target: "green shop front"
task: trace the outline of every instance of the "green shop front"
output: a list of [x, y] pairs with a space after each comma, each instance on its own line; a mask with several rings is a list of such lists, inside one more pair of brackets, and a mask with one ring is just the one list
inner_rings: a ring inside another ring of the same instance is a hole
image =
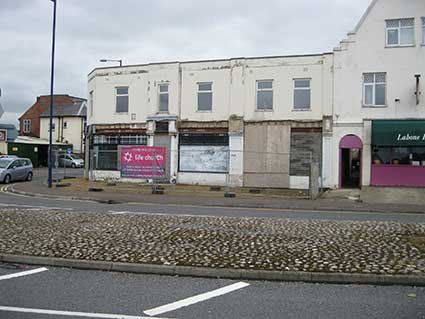
[[425, 120], [374, 120], [372, 123], [371, 186], [377, 186], [410, 187], [425, 187]]

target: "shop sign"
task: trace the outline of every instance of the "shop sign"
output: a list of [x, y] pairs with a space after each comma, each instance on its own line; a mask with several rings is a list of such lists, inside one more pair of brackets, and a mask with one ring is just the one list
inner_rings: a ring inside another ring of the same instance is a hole
[[0, 142], [6, 142], [7, 140], [7, 131], [5, 130], [0, 130]]
[[402, 146], [406, 147], [411, 146], [425, 146], [425, 121], [417, 120], [376, 120], [372, 122], [372, 144], [379, 146]]
[[165, 178], [166, 162], [166, 151], [165, 147], [137, 146], [121, 146], [121, 156], [120, 160], [121, 166], [121, 177], [126, 178]]

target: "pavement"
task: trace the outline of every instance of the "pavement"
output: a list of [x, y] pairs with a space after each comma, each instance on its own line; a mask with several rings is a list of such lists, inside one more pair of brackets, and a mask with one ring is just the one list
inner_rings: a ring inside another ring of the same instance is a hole
[[[241, 282], [233, 280], [149, 275], [80, 270], [64, 268], [48, 267], [44, 270], [33, 266], [0, 263], [0, 318], [15, 319], [81, 318], [89, 315], [93, 318], [103, 318], [140, 319], [144, 317], [159, 318], [195, 319], [236, 318], [340, 319], [384, 318], [389, 319], [416, 319], [425, 318], [425, 287], [313, 284], [299, 283], [248, 281]], [[17, 277], [4, 279], [9, 274]]]
[[[71, 185], [67, 187], [58, 187], [48, 188], [45, 184], [45, 171], [39, 169], [35, 174], [35, 180], [30, 183], [17, 183], [8, 190], [20, 194], [41, 197], [53, 197], [67, 199], [91, 200], [100, 202], [123, 203], [144, 203], [176, 205], [186, 205], [224, 207], [256, 208], [300, 210], [333, 211], [379, 212], [388, 213], [425, 213], [425, 205], [420, 201], [400, 202], [377, 200], [386, 197], [398, 199], [403, 197], [403, 192], [398, 190], [398, 196], [394, 196], [395, 191], [392, 191], [393, 196], [379, 195], [388, 192], [384, 188], [373, 189], [373, 195], [368, 195], [367, 189], [362, 192], [362, 196], [368, 199], [363, 201], [360, 196], [352, 196], [345, 190], [339, 190], [325, 193], [322, 197], [316, 200], [308, 200], [304, 192], [289, 190], [269, 190], [259, 194], [248, 193], [246, 189], [239, 190], [235, 198], [224, 198], [224, 191], [209, 191], [209, 187], [191, 186], [165, 186], [165, 195], [151, 194], [151, 186], [135, 184], [118, 184], [114, 186], [110, 186], [102, 182], [89, 182], [80, 177], [82, 170], [68, 170], [68, 175], [73, 173], [75, 178], [61, 181]], [[88, 192], [89, 187], [101, 188], [102, 192]], [[61, 176], [59, 172], [55, 176]], [[378, 199], [373, 202], [373, 198]]]

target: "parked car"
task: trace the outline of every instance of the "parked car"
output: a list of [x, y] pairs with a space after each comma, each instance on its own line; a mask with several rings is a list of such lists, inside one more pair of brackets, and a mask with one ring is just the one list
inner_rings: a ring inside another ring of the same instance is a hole
[[15, 159], [19, 157], [15, 155], [10, 155], [2, 154], [1, 156], [0, 154], [0, 158], [15, 158]]
[[65, 167], [80, 168], [84, 167], [84, 160], [80, 158], [73, 154], [63, 154], [59, 156], [59, 162], [58, 160], [59, 167]]
[[33, 165], [30, 159], [22, 158], [13, 158], [7, 157], [9, 158], [0, 158], [0, 180], [7, 184], [13, 181], [24, 180], [31, 181], [33, 177]]

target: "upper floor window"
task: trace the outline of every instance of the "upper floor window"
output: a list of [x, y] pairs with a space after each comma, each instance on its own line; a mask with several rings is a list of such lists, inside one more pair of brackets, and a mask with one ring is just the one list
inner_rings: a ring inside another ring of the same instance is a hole
[[310, 79], [295, 79], [294, 82], [294, 110], [309, 110], [311, 107], [311, 96]]
[[414, 18], [409, 18], [405, 19], [396, 19], [386, 20], [386, 42], [387, 46], [407, 46], [414, 45]]
[[212, 83], [210, 82], [205, 82], [203, 83], [198, 83], [198, 111], [211, 111], [212, 109]]
[[116, 113], [128, 113], [129, 97], [128, 91], [128, 87], [116, 87]]
[[363, 106], [386, 106], [386, 73], [364, 73], [363, 76]]
[[93, 91], [90, 91], [89, 94], [89, 110], [90, 116], [93, 116]]
[[423, 17], [421, 18], [422, 22], [422, 44], [425, 45], [425, 17]]
[[167, 84], [160, 84], [159, 87], [159, 112], [168, 112], [169, 110], [169, 85]]
[[24, 119], [23, 122], [23, 133], [30, 133], [31, 131], [31, 120], [29, 119]]
[[261, 80], [256, 82], [257, 90], [257, 97], [256, 106], [257, 110], [273, 110], [273, 81], [271, 80]]

